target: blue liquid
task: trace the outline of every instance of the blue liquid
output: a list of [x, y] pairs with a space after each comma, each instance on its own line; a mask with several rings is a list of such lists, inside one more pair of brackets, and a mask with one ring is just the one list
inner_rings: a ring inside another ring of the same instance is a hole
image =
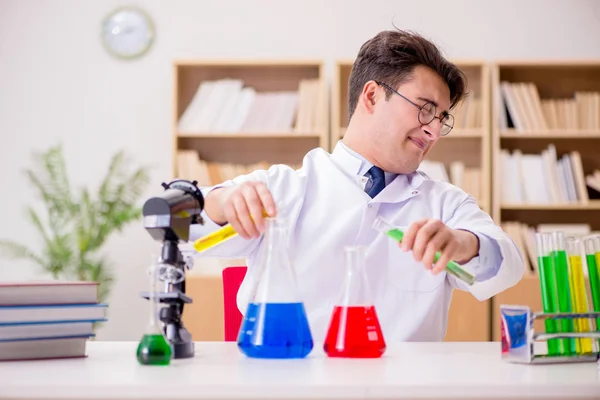
[[256, 358], [304, 358], [312, 351], [313, 341], [303, 303], [251, 303], [248, 307], [242, 322], [238, 338], [238, 346], [243, 353], [249, 357]]

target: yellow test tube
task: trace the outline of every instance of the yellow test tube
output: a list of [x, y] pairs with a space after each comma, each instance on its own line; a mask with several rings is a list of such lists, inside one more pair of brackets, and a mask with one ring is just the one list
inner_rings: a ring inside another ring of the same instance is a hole
[[[202, 252], [238, 235], [234, 228], [229, 223], [221, 228], [194, 241], [193, 246], [196, 252]], [[269, 217], [266, 211], [263, 211], [263, 215], [265, 218]]]
[[[580, 239], [575, 237], [569, 237], [566, 241], [567, 252], [569, 260], [569, 280], [571, 291], [572, 311], [578, 313], [584, 313], [589, 312], [589, 308], [584, 274], [583, 269], [583, 262], [582, 257], [583, 251]], [[593, 343], [592, 339], [584, 338], [578, 338], [576, 341], [576, 350], [578, 354], [589, 354], [593, 353]], [[579, 318], [574, 320], [574, 332], [591, 332], [591, 327], [590, 320], [586, 318]]]

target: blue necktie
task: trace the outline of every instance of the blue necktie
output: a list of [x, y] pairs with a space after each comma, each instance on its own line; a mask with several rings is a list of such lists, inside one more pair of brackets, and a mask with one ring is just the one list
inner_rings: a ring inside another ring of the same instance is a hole
[[368, 170], [372, 181], [372, 185], [367, 193], [372, 199], [380, 192], [384, 189], [385, 185], [385, 176], [383, 170], [378, 167], [374, 166]]

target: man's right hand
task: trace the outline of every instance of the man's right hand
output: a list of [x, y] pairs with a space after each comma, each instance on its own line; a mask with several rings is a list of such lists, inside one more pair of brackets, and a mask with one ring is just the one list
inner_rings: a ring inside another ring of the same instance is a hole
[[218, 224], [223, 225], [228, 222], [242, 238], [248, 239], [259, 237], [264, 230], [264, 218], [263, 213], [265, 212], [272, 217], [276, 215], [276, 207], [272, 194], [264, 182], [258, 181], [252, 181], [250, 182], [245, 182], [239, 185], [214, 189], [205, 197], [205, 210], [209, 218]]

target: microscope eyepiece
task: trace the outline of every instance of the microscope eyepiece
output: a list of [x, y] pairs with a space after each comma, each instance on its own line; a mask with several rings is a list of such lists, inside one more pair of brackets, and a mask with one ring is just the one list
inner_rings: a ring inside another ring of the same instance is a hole
[[171, 241], [176, 242], [189, 240], [189, 229], [191, 224], [204, 224], [200, 216], [204, 206], [204, 199], [196, 181], [180, 180], [176, 180], [169, 183], [161, 184], [166, 189], [161, 195], [148, 199], [143, 206], [144, 227], [156, 241]]

